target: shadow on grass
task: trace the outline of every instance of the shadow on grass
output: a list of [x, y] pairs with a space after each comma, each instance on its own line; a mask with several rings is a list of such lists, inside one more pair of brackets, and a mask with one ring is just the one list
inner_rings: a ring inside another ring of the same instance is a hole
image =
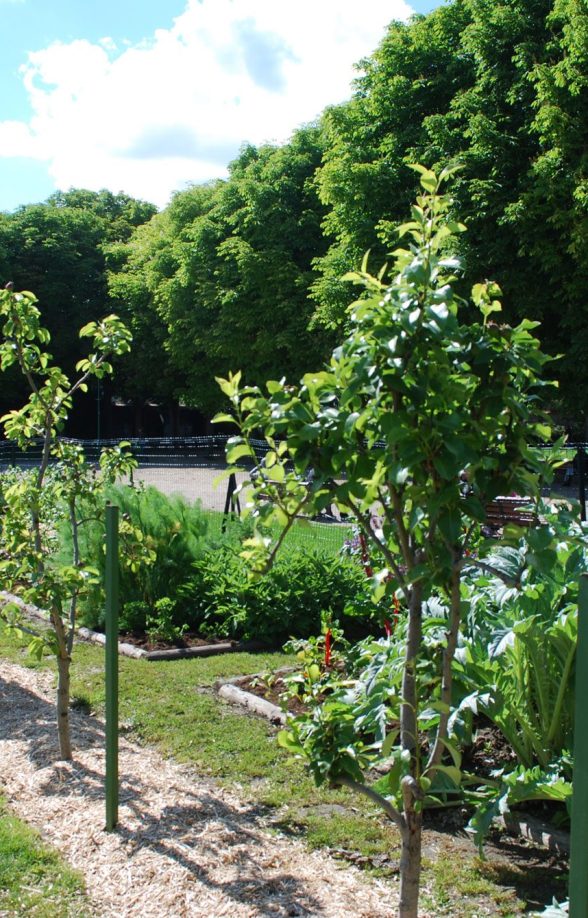
[[[480, 860], [473, 842], [464, 830], [471, 812], [455, 810], [428, 811], [425, 815], [425, 831], [436, 837], [443, 851], [449, 837], [455, 854], [460, 851], [470, 860], [474, 874], [501, 889], [514, 891], [517, 897], [525, 903], [525, 911], [536, 911], [551, 903], [554, 897], [560, 900], [566, 898], [568, 866], [565, 860], [545, 848], [493, 829], [484, 843], [484, 860]], [[451, 875], [454, 870], [446, 857], [443, 861], [445, 872]], [[465, 873], [466, 879], [458, 882], [469, 882]]]

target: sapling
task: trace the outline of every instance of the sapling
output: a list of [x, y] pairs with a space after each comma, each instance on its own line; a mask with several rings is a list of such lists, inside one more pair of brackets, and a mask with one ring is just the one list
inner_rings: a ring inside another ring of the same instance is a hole
[[[10, 284], [0, 294], [0, 317], [3, 339], [0, 345], [0, 369], [5, 370], [16, 363], [30, 387], [29, 401], [20, 409], [11, 411], [1, 419], [6, 436], [24, 449], [40, 441], [41, 457], [38, 466], [32, 473], [24, 474], [3, 492], [4, 512], [2, 530], [3, 552], [0, 568], [3, 585], [49, 612], [50, 630], [38, 633], [18, 619], [19, 607], [12, 602], [3, 607], [2, 616], [14, 628], [31, 636], [30, 650], [39, 655], [48, 647], [55, 653], [58, 671], [57, 716], [60, 757], [71, 760], [72, 754], [69, 724], [70, 670], [79, 594], [97, 573], [86, 565], [80, 554], [79, 530], [87, 514], [100, 514], [104, 484], [129, 471], [135, 463], [124, 444], [102, 452], [97, 469], [89, 466], [80, 447], [59, 439], [58, 434], [66, 420], [76, 391], [86, 391], [90, 376], [99, 379], [112, 372], [110, 356], [123, 354], [130, 349], [130, 334], [118, 317], [111, 315], [98, 322], [92, 322], [81, 328], [80, 337], [92, 339], [92, 353], [77, 364], [78, 378], [72, 383], [60, 368], [51, 365], [51, 356], [44, 349], [49, 343], [49, 333], [42, 326], [36, 298], [31, 292], [14, 292]], [[68, 519], [71, 532], [72, 556], [69, 564], [58, 564], [55, 559], [56, 506], [58, 515]], [[48, 476], [51, 460], [57, 463], [57, 474]]]
[[[537, 323], [524, 321], [514, 328], [492, 320], [501, 311], [498, 286], [491, 282], [476, 284], [467, 303], [454, 290], [461, 263], [454, 253], [456, 236], [466, 228], [450, 219], [451, 199], [439, 191], [451, 169], [437, 174], [418, 166], [422, 191], [398, 235], [409, 242], [394, 252], [391, 270], [374, 277], [367, 272], [367, 258], [361, 270], [346, 276], [363, 287], [363, 295], [349, 308], [350, 332], [323, 370], [306, 374], [298, 387], [281, 381], [267, 382], [267, 392], [242, 385], [240, 372], [218, 381], [234, 409], [218, 419], [239, 425], [227, 452], [234, 471], [241, 457], [254, 457], [251, 439], [263, 429], [269, 448], [254, 483], [249, 508], [258, 530], [243, 548], [253, 570], [261, 573], [271, 563], [294, 519], [333, 504], [354, 519], [370, 552], [374, 599], [396, 597], [406, 615], [404, 658], [396, 715], [399, 729], [376, 736], [382, 755], [392, 762], [387, 778], [375, 788], [367, 785], [365, 771], [371, 757], [357, 742], [353, 705], [326, 703], [302, 727], [281, 737], [284, 745], [309, 757], [315, 779], [349, 787], [377, 801], [401, 833], [400, 916], [417, 916], [421, 861], [422, 810], [425, 797], [439, 776], [460, 785], [460, 759], [448, 735], [452, 690], [452, 667], [463, 611], [461, 576], [473, 534], [485, 519], [485, 505], [499, 494], [537, 495], [540, 461], [526, 444], [550, 433], [538, 419], [536, 404], [545, 357], [532, 333]], [[445, 636], [438, 690], [432, 703], [436, 719], [425, 743], [419, 725], [419, 658], [423, 647], [423, 611], [433, 595], [445, 597]], [[270, 524], [280, 523], [283, 530], [274, 544], [265, 536]], [[460, 486], [465, 472], [469, 485], [467, 497]]]

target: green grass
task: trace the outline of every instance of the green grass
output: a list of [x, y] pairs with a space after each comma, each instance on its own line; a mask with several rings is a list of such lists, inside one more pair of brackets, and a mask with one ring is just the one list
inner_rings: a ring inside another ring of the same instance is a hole
[[[247, 716], [220, 701], [211, 686], [219, 678], [274, 669], [292, 663], [291, 658], [278, 653], [240, 654], [156, 663], [120, 657], [120, 717], [133, 739], [156, 746], [163, 754], [190, 764], [264, 809], [271, 827], [288, 834], [303, 837], [311, 847], [324, 847], [352, 853], [350, 857], [382, 873], [395, 874], [399, 851], [398, 832], [369, 803], [342, 790], [317, 789], [300, 761], [290, 757], [275, 743], [275, 729], [263, 719]], [[462, 915], [517, 915], [523, 913], [526, 895], [516, 896], [512, 877], [488, 871], [472, 856], [461, 852], [455, 862], [442, 857], [424, 865], [424, 899], [435, 914], [453, 914], [457, 895]], [[104, 704], [103, 649], [86, 643], [75, 647], [71, 694], [76, 705], [102, 714]], [[53, 666], [51, 659], [38, 663], [25, 656], [16, 639], [0, 630], [0, 655], [28, 666]], [[546, 886], [546, 902], [560, 890], [555, 878], [552, 887]], [[479, 910], [482, 901], [493, 910]]]
[[543, 903], [550, 902], [554, 896], [560, 901], [566, 898], [567, 885], [564, 877], [555, 873], [552, 866], [530, 863], [524, 867], [518, 865], [498, 864], [474, 859], [464, 861], [443, 853], [433, 862], [425, 858], [423, 869], [423, 882], [430, 887], [431, 893], [423, 895], [423, 905], [434, 906], [438, 915], [454, 916], [456, 912], [456, 900], [459, 904], [460, 918], [480, 918], [479, 904], [491, 902], [493, 909], [491, 914], [505, 918], [512, 918], [530, 909], [543, 911]]
[[[334, 555], [339, 553], [346, 539], [350, 537], [351, 527], [336, 523], [328, 523], [312, 522], [305, 520], [296, 520], [284, 541], [284, 547], [303, 549], [308, 551], [317, 550], [327, 551]], [[209, 532], [212, 537], [220, 535], [223, 517], [221, 511], [205, 510], [204, 514], [209, 522]], [[277, 538], [280, 533], [280, 526], [269, 527], [273, 537]]]
[[4, 798], [0, 797], [0, 916], [19, 916], [30, 915], [36, 918], [65, 918], [71, 916], [81, 916], [91, 913], [86, 903], [83, 878], [65, 864], [57, 853], [43, 844], [38, 834], [8, 811]]

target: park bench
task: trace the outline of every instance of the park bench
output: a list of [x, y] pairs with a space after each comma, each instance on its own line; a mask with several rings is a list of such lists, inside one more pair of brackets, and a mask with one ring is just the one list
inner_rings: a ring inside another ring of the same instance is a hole
[[502, 529], [505, 525], [512, 523], [519, 526], [523, 526], [527, 527], [534, 524], [537, 518], [535, 512], [529, 508], [529, 499], [524, 497], [497, 497], [486, 505], [486, 525], [495, 529]]

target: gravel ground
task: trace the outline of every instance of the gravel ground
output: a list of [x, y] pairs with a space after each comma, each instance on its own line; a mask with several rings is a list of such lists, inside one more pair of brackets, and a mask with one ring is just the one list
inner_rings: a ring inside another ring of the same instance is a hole
[[[146, 485], [153, 485], [166, 494], [178, 493], [191, 502], [200, 500], [204, 508], [222, 511], [225, 505], [228, 483], [226, 478], [215, 485], [215, 481], [222, 472], [222, 468], [171, 468], [141, 467], [134, 472], [133, 477], [136, 482], [141, 481]], [[245, 474], [238, 477], [239, 484], [245, 479]], [[241, 505], [245, 502], [241, 495]]]

